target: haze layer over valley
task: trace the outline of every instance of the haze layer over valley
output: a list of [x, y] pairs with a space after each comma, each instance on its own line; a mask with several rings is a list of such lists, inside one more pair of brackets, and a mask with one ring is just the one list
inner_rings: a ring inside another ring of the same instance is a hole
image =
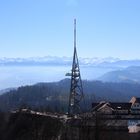
[[[51, 56], [48, 56], [44, 57], [40, 57], [20, 58], [0, 58], [0, 71], [1, 77], [0, 75], [0, 80], [1, 86], [0, 84], [0, 89], [4, 89], [13, 87], [17, 87], [25, 85], [31, 85], [40, 82], [49, 82], [58, 81], [67, 78], [65, 75], [66, 73], [70, 72], [71, 68], [72, 61], [72, 57], [63, 57]], [[82, 79], [87, 80], [98, 80], [108, 81], [106, 76], [106, 80], [105, 79], [105, 78], [101, 76], [104, 75], [109, 72], [120, 70], [122, 70], [128, 67], [133, 66], [140, 66], [140, 60], [121, 60], [117, 58], [107, 57], [109, 58], [100, 58], [94, 57], [92, 58], [79, 58], [80, 67], [82, 78]], [[111, 79], [110, 76], [109, 79]], [[134, 70], [133, 68], [132, 71]]]

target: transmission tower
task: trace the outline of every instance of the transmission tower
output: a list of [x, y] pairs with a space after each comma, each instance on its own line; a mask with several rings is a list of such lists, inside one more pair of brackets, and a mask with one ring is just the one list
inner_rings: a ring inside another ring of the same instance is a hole
[[67, 76], [71, 76], [71, 81], [70, 92], [69, 99], [68, 114], [72, 115], [77, 114], [81, 112], [80, 102], [82, 101], [83, 97], [83, 91], [82, 82], [81, 78], [79, 65], [77, 53], [76, 46], [76, 19], [74, 19], [74, 51], [73, 58], [72, 69], [70, 74], [67, 74]]

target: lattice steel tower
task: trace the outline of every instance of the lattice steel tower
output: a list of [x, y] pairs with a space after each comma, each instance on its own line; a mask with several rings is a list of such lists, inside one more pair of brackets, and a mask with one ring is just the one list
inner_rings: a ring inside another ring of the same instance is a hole
[[71, 81], [70, 92], [69, 99], [68, 114], [72, 115], [77, 114], [81, 112], [80, 102], [82, 101], [83, 97], [83, 91], [82, 82], [81, 78], [79, 65], [77, 53], [76, 46], [76, 19], [74, 19], [74, 49], [73, 60], [71, 73], [68, 75], [71, 76]]

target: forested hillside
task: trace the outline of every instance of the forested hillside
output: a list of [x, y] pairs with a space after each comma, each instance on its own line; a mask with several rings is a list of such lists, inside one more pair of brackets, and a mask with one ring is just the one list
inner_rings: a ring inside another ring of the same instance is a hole
[[[68, 101], [70, 84], [70, 80], [69, 79], [65, 79], [58, 82], [46, 83], [39, 83], [35, 85], [30, 86], [26, 86], [20, 87], [16, 90], [12, 90], [2, 95], [0, 95], [0, 109], [4, 111], [13, 110], [22, 107], [30, 107], [36, 109], [44, 110], [49, 111], [53, 111], [66, 112], [67, 110]], [[121, 101], [128, 102], [132, 96], [140, 96], [140, 84], [132, 83], [105, 83], [98, 81], [83, 81], [84, 96], [85, 98], [84, 102], [81, 104], [84, 106], [86, 105], [87, 109], [90, 109], [92, 101], [93, 102], [97, 102], [103, 100], [110, 101], [123, 102]]]

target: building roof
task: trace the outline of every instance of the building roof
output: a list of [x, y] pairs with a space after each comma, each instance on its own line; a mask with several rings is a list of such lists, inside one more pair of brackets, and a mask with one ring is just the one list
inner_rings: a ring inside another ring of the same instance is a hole
[[132, 103], [118, 102], [102, 102], [98, 103], [92, 103], [92, 110], [95, 111], [99, 110], [101, 108], [105, 107], [106, 105], [112, 109], [115, 110], [130, 110], [131, 108]]
[[130, 101], [130, 103], [134, 104], [135, 103], [140, 103], [140, 98], [138, 97], [132, 97]]
[[98, 103], [92, 103], [92, 110], [94, 111], [95, 110], [96, 111], [105, 104], [105, 102], [102, 102]]
[[114, 110], [110, 104], [111, 103], [105, 103], [105, 104], [101, 106], [98, 110], [99, 111], [105, 108], [107, 108], [111, 110]]

